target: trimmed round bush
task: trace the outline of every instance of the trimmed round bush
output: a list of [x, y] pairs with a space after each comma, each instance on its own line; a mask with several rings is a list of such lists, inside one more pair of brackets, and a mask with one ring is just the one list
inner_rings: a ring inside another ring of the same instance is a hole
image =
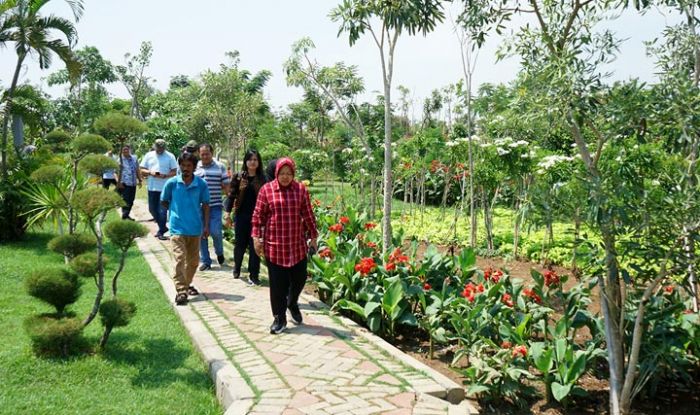
[[73, 258], [90, 250], [95, 248], [97, 242], [93, 235], [85, 234], [68, 234], [66, 235], [60, 235], [50, 240], [47, 246], [52, 251], [65, 256], [69, 258]]
[[[69, 266], [78, 276], [82, 277], [91, 278], [97, 275], [98, 271], [97, 258], [97, 254], [93, 252], [87, 252], [77, 256], [70, 261]], [[103, 265], [107, 264], [107, 258], [103, 256]]]
[[51, 164], [53, 165], [49, 165], [43, 166], [34, 171], [30, 176], [33, 181], [39, 184], [55, 184], [59, 182], [63, 176], [65, 172], [65, 168], [59, 165]]
[[92, 220], [101, 214], [122, 206], [124, 202], [120, 195], [116, 192], [105, 189], [101, 187], [91, 187], [78, 191], [74, 196], [72, 202], [76, 209]]
[[44, 135], [44, 141], [46, 146], [50, 148], [52, 152], [59, 153], [65, 152], [69, 144], [71, 137], [68, 133], [60, 129], [56, 129]]
[[90, 154], [80, 161], [79, 166], [81, 170], [85, 171], [94, 175], [101, 176], [104, 171], [112, 169], [116, 170], [119, 166], [119, 163], [113, 159], [102, 154]]
[[47, 316], [41, 315], [39, 316], [31, 316], [25, 320], [24, 325], [26, 331], [31, 340], [34, 353], [40, 356], [55, 357], [66, 357], [81, 352], [87, 348], [87, 343], [82, 334], [83, 324], [76, 318], [67, 318], [57, 319]]
[[103, 302], [102, 303], [99, 309], [102, 325], [109, 328], [126, 326], [134, 315], [136, 311], [136, 305], [132, 302], [127, 301], [119, 298], [114, 298]]
[[55, 307], [58, 314], [60, 315], [64, 313], [65, 307], [73, 303], [79, 298], [80, 292], [80, 285], [76, 274], [66, 268], [58, 267], [35, 270], [25, 281], [25, 286], [28, 294], [45, 302]]
[[115, 220], [105, 225], [104, 230], [105, 234], [112, 244], [116, 246], [121, 250], [125, 251], [129, 249], [136, 238], [144, 236], [148, 234], [148, 229], [141, 224], [133, 221], [121, 220]]
[[83, 154], [87, 153], [90, 154], [101, 154], [107, 152], [112, 146], [105, 138], [99, 135], [91, 134], [82, 134], [74, 139], [71, 146], [74, 153]]

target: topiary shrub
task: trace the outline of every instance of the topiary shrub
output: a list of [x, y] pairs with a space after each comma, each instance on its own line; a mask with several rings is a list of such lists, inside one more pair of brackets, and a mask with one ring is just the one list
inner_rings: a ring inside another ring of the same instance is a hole
[[31, 316], [24, 321], [24, 328], [31, 340], [34, 353], [41, 356], [54, 357], [66, 357], [83, 351], [87, 349], [87, 343], [82, 334], [83, 324], [76, 318], [67, 318], [57, 319], [46, 316]]
[[[93, 278], [97, 275], [98, 271], [97, 257], [96, 253], [92, 252], [87, 252], [73, 258], [69, 264], [70, 268], [80, 277]], [[106, 264], [107, 262], [103, 256], [103, 263]]]
[[99, 310], [101, 321], [105, 329], [100, 342], [100, 347], [104, 349], [113, 328], [127, 326], [136, 311], [136, 305], [132, 302], [117, 298], [113, 298], [102, 303]]
[[93, 134], [82, 134], [74, 139], [71, 144], [71, 149], [76, 155], [97, 154], [106, 153], [112, 146], [104, 137]]
[[135, 239], [139, 237], [142, 237], [148, 234], [148, 229], [141, 224], [133, 221], [121, 220], [115, 220], [105, 225], [104, 230], [105, 234], [112, 244], [114, 244], [119, 250], [124, 251], [128, 250], [132, 245]]
[[83, 213], [88, 219], [91, 222], [100, 215], [104, 214], [113, 209], [122, 206], [124, 202], [120, 195], [113, 191], [107, 190], [101, 187], [92, 187], [78, 191], [75, 195], [71, 202], [79, 212]]
[[62, 153], [66, 152], [68, 146], [71, 139], [71, 136], [66, 132], [60, 129], [56, 129], [44, 135], [44, 142], [47, 147], [49, 147], [52, 152], [57, 153]]
[[59, 268], [58, 267], [35, 270], [25, 281], [25, 287], [29, 295], [39, 299], [55, 307], [58, 315], [63, 315], [65, 307], [75, 302], [78, 298], [80, 294], [80, 285], [76, 274], [65, 268]]
[[95, 248], [96, 243], [96, 239], [92, 236], [88, 234], [70, 234], [66, 235], [60, 235], [50, 240], [47, 246], [52, 251], [61, 254], [70, 259]]
[[101, 176], [106, 170], [116, 170], [119, 166], [118, 162], [111, 158], [101, 154], [91, 154], [86, 156], [79, 163], [80, 169], [97, 176]]

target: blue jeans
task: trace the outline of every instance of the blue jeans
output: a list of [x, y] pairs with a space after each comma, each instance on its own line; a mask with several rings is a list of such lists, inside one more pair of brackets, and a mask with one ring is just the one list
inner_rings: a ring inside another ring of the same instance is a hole
[[[217, 256], [223, 256], [224, 252], [223, 247], [222, 220], [222, 206], [217, 206], [215, 207], [210, 207], [209, 212], [209, 229], [210, 237], [212, 238], [215, 252]], [[200, 242], [200, 263], [202, 264], [211, 265], [212, 261], [209, 251], [208, 240], [210, 238], [202, 238]]]
[[161, 193], [160, 191], [152, 191], [148, 190], [148, 197], [149, 211], [155, 221], [158, 225], [158, 234], [164, 234], [168, 230], [166, 226], [167, 215], [167, 211], [162, 205], [160, 201]]

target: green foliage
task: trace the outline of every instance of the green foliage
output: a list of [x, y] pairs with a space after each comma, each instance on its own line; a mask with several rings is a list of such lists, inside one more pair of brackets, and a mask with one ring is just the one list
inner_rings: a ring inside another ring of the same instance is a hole
[[82, 134], [74, 139], [71, 144], [72, 151], [76, 157], [81, 158], [88, 154], [100, 154], [105, 153], [112, 147], [109, 142], [99, 135], [91, 134]]
[[52, 164], [54, 165], [47, 165], [39, 168], [33, 172], [30, 176], [33, 182], [41, 184], [50, 184], [54, 185], [59, 183], [62, 179], [65, 173], [65, 168], [59, 165]]
[[86, 349], [86, 341], [82, 336], [82, 323], [76, 318], [64, 318], [56, 319], [49, 316], [31, 316], [25, 320], [24, 327], [32, 342], [32, 346], [34, 353], [40, 356], [53, 357], [61, 357], [65, 358], [83, 351]]
[[76, 192], [73, 198], [72, 203], [79, 212], [83, 214], [91, 221], [98, 217], [99, 215], [104, 214], [113, 209], [122, 206], [124, 202], [120, 195], [113, 191], [110, 191], [101, 187], [92, 187]]
[[114, 245], [123, 251], [127, 251], [132, 245], [134, 240], [139, 237], [142, 237], [148, 234], [148, 229], [143, 225], [134, 221], [122, 220], [116, 220], [106, 224], [104, 228], [105, 234]]
[[25, 282], [25, 286], [28, 294], [45, 302], [55, 307], [58, 314], [63, 316], [65, 307], [77, 301], [80, 294], [80, 285], [76, 274], [67, 269], [60, 267], [52, 267], [32, 272]]
[[24, 215], [28, 208], [28, 201], [21, 192], [29, 185], [28, 175], [31, 167], [22, 163], [14, 164], [10, 165], [6, 175], [0, 181], [0, 220], [3, 224], [0, 228], [0, 243], [7, 241], [19, 240], [24, 234], [27, 228], [27, 219]]
[[22, 195], [26, 198], [28, 206], [25, 215], [27, 219], [27, 228], [36, 224], [40, 225], [50, 220], [56, 225], [61, 233], [63, 229], [63, 223], [68, 221], [68, 203], [64, 196], [68, 189], [68, 183], [64, 179], [55, 184], [48, 184], [37, 181], [30, 185], [28, 189], [22, 191]]
[[148, 129], [144, 123], [133, 117], [116, 112], [111, 112], [102, 116], [95, 121], [93, 128], [96, 132], [104, 137], [114, 145], [121, 144], [125, 142], [136, 138], [145, 132]]
[[65, 256], [69, 258], [73, 258], [90, 250], [95, 248], [96, 244], [96, 239], [92, 235], [84, 233], [76, 233], [72, 234], [60, 235], [55, 237], [50, 240], [47, 246], [49, 250]]
[[114, 170], [118, 168], [119, 164], [115, 160], [110, 157], [106, 156], [102, 154], [90, 154], [81, 160], [78, 167], [82, 170], [99, 177], [107, 170]]
[[70, 134], [61, 129], [55, 129], [45, 135], [43, 139], [45, 144], [52, 152], [57, 153], [63, 153], [67, 151], [69, 147], [71, 138]]
[[[97, 254], [93, 252], [86, 252], [81, 254], [74, 257], [69, 263], [70, 268], [80, 277], [93, 278], [97, 275], [99, 268], [97, 262]], [[106, 264], [105, 258], [103, 258], [103, 264]]]
[[122, 327], [127, 325], [136, 312], [136, 305], [132, 302], [127, 301], [119, 298], [115, 298], [102, 302], [99, 312], [102, 324], [105, 328]]

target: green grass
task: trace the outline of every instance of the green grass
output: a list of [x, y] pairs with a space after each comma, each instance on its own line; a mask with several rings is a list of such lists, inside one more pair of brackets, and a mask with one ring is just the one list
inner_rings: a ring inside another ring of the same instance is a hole
[[[115, 329], [105, 352], [75, 357], [67, 360], [37, 358], [32, 354], [30, 342], [21, 324], [28, 315], [52, 311], [50, 307], [26, 294], [23, 285], [24, 277], [33, 270], [63, 263], [62, 257], [47, 250], [46, 243], [53, 236], [49, 233], [29, 233], [23, 242], [0, 245], [0, 283], [4, 289], [0, 302], [0, 330], [3, 340], [0, 350], [0, 414], [123, 414], [127, 413], [168, 414], [174, 413], [211, 414], [221, 413], [206, 366], [194, 349], [188, 336], [142, 256], [136, 248], [132, 248], [120, 281], [120, 297], [136, 302], [138, 310], [129, 326]], [[94, 299], [95, 286], [91, 280], [83, 280], [82, 296], [71, 308], [81, 319], [87, 314]], [[98, 318], [85, 331], [91, 344], [96, 344], [102, 329]], [[108, 247], [107, 254], [111, 258], [107, 275], [112, 275], [117, 261], [116, 251]]]

